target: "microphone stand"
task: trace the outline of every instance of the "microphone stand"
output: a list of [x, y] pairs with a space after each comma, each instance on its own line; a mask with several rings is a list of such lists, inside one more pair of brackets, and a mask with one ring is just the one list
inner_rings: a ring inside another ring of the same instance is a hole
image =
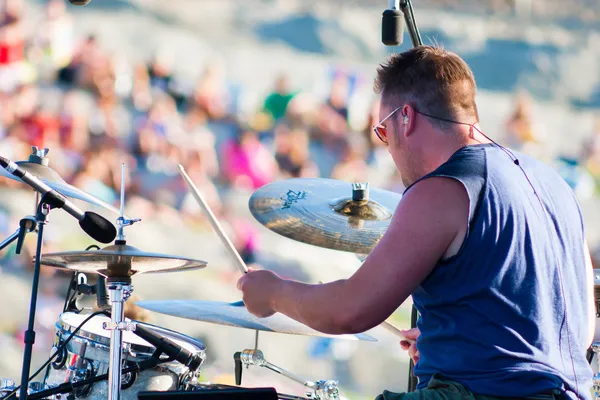
[[[21, 400], [26, 400], [28, 395], [28, 384], [33, 347], [35, 340], [35, 336], [34, 325], [40, 274], [42, 246], [43, 246], [43, 237], [44, 227], [48, 222], [47, 216], [53, 207], [60, 206], [52, 203], [56, 200], [52, 198], [46, 199], [46, 195], [42, 196], [36, 212], [35, 221], [38, 231], [36, 252], [34, 266], [29, 314], [28, 327], [24, 335], [24, 341], [25, 345], [21, 378], [20, 397]], [[21, 226], [20, 230], [23, 232], [24, 230]]]
[[414, 47], [421, 46], [422, 44], [422, 40], [415, 20], [413, 11], [412, 4], [409, 0], [400, 0], [400, 10], [403, 12], [406, 25]]
[[[412, 5], [411, 0], [396, 0], [399, 7], [404, 16], [405, 24], [409, 33], [414, 48], [423, 44], [416, 22]], [[418, 383], [418, 379], [414, 375], [414, 364], [411, 358], [409, 365], [408, 384], [408, 392], [414, 392]], [[411, 314], [411, 329], [417, 327], [418, 312], [413, 304]]]

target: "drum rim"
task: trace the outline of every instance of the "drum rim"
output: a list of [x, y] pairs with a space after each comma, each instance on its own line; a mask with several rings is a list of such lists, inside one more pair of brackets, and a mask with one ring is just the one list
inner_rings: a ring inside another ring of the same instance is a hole
[[[134, 320], [126, 319], [127, 322], [134, 322], [150, 329], [155, 332], [165, 336], [169, 339], [174, 340], [177, 344], [182, 345], [181, 341], [187, 346], [192, 346], [185, 349], [197, 352], [205, 352], [206, 348], [204, 344], [199, 340], [178, 332], [151, 324]], [[56, 325], [57, 335], [67, 335], [72, 333], [77, 327], [70, 324], [64, 320], [64, 316], [71, 315], [84, 316], [81, 322], [90, 314], [83, 314], [72, 312], [64, 312], [59, 315]], [[72, 339], [79, 338], [95, 342], [103, 346], [110, 347], [110, 335], [105, 336], [85, 330], [85, 324]], [[150, 346], [128, 342], [123, 339], [123, 346], [129, 346], [132, 352], [141, 353], [146, 353], [153, 354], [155, 347], [150, 344]], [[104, 318], [108, 317], [98, 315], [89, 320], [86, 324], [92, 322], [96, 317]]]

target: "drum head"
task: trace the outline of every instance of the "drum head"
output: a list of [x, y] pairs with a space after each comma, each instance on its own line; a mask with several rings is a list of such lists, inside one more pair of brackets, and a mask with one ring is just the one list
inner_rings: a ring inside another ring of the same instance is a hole
[[[75, 336], [91, 340], [106, 346], [110, 346], [110, 331], [103, 328], [104, 323], [109, 323], [111, 319], [103, 315], [97, 315], [85, 323]], [[201, 342], [185, 335], [149, 324], [138, 322], [137, 323], [150, 329], [156, 333], [166, 337], [191, 352], [205, 351], [205, 347]], [[72, 312], [68, 312], [60, 315], [57, 325], [57, 329], [64, 334], [64, 340], [91, 314], [77, 314]], [[151, 353], [154, 351], [154, 346], [138, 336], [133, 331], [123, 331], [123, 344], [129, 344], [134, 352]], [[135, 322], [129, 319], [125, 319], [128, 323]]]

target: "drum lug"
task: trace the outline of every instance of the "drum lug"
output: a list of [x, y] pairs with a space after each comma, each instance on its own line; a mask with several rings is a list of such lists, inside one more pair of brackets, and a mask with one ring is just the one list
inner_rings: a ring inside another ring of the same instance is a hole
[[[79, 358], [77, 366], [72, 366], [68, 367], [70, 377], [69, 382], [74, 383], [79, 382], [93, 377], [95, 376], [94, 367], [91, 362], [85, 359]], [[74, 389], [75, 397], [86, 397], [90, 392], [92, 388], [92, 384], [79, 387]]]
[[[56, 360], [51, 363], [52, 368], [56, 370], [58, 370], [62, 369], [65, 365], [67, 358], [67, 352], [66, 347], [59, 345], [62, 349], [58, 355]], [[55, 346], [52, 349], [52, 353], [53, 353], [57, 352], [59, 347]]]
[[139, 374], [139, 372], [135, 371], [134, 372], [130, 372], [124, 375], [122, 375], [121, 382], [121, 389], [124, 390], [128, 389], [134, 385], [138, 378]]
[[178, 384], [178, 390], [193, 391], [197, 389], [199, 385], [200, 371], [189, 371], [180, 376]]

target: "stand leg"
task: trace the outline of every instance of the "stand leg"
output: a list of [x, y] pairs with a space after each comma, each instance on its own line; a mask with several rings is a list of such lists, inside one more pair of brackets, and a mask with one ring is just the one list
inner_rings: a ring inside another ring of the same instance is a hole
[[49, 209], [40, 203], [40, 209], [36, 216], [38, 228], [38, 236], [35, 259], [29, 315], [28, 327], [24, 337], [24, 341], [25, 345], [23, 362], [21, 379], [20, 400], [27, 400], [28, 388], [30, 369], [33, 347], [35, 340], [35, 334], [34, 327], [40, 271], [41, 261], [41, 257], [43, 242], [43, 232], [47, 219], [46, 219]]
[[16, 240], [17, 240], [20, 234], [21, 229], [20, 227], [17, 231], [10, 235], [10, 236], [0, 243], [0, 251], [7, 247], [9, 245]]
[[593, 385], [594, 399], [596, 400], [600, 400], [600, 342], [594, 342], [592, 345], [592, 349], [595, 355], [598, 368], [598, 372], [593, 376]]
[[[411, 358], [409, 365], [408, 389], [409, 392], [415, 392], [418, 382], [413, 372], [414, 368], [414, 364]], [[414, 305], [413, 304], [411, 315], [411, 328], [416, 328], [417, 325], [418, 313]]]
[[122, 327], [124, 320], [124, 304], [131, 292], [131, 287], [129, 282], [109, 282], [107, 286], [109, 292], [109, 296], [112, 303], [111, 318], [110, 354], [109, 367], [108, 400], [120, 400], [121, 382], [122, 358]]

